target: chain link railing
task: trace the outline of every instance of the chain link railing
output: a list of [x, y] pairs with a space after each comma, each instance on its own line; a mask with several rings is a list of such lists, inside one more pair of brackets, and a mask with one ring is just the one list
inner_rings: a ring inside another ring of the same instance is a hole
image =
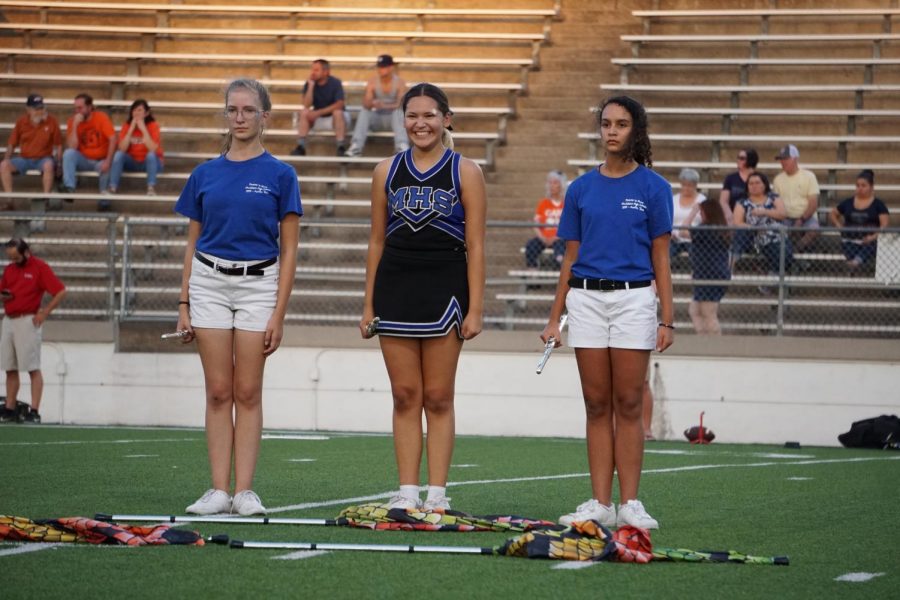
[[[857, 230], [822, 228], [811, 245], [801, 250], [797, 245], [800, 233], [786, 228], [772, 229], [699, 227], [686, 229], [693, 241], [674, 248], [671, 256], [676, 327], [688, 331], [705, 326], [694, 303], [695, 288], [721, 296], [715, 307], [722, 334], [805, 335], [843, 337], [900, 338], [900, 229], [892, 227], [879, 233], [876, 243], [857, 265], [848, 262], [844, 250], [858, 250], [862, 244], [848, 237]], [[0, 226], [11, 236], [26, 237], [36, 255], [46, 259], [69, 288], [69, 295], [53, 315], [57, 318], [176, 321], [187, 225], [185, 218], [118, 217], [114, 215], [45, 213], [38, 220], [33, 213], [0, 213]], [[364, 219], [303, 219], [296, 280], [286, 319], [295, 324], [346, 325], [359, 319], [363, 296], [368, 224]], [[488, 282], [485, 301], [486, 328], [540, 330], [546, 321], [558, 279], [558, 263], [553, 246], [525, 249], [535, 235], [533, 222], [489, 222], [487, 237]]]

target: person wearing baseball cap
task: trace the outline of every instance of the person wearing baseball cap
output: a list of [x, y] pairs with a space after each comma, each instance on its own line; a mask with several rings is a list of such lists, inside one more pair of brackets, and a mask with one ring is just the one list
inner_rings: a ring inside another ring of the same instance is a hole
[[410, 146], [400, 105], [407, 88], [405, 81], [396, 74], [394, 58], [388, 54], [382, 54], [376, 58], [376, 74], [368, 80], [364, 94], [363, 102], [346, 156], [353, 157], [362, 155], [369, 131], [394, 131], [394, 152], [402, 152]]
[[783, 171], [776, 176], [772, 184], [773, 189], [780, 197], [784, 203], [787, 216], [783, 223], [789, 226], [808, 230], [795, 242], [795, 251], [801, 251], [809, 247], [818, 235], [814, 230], [820, 228], [817, 213], [820, 189], [815, 174], [808, 170], [800, 168], [798, 161], [800, 153], [797, 147], [792, 144], [787, 144], [779, 150], [775, 159], [781, 162]]
[[[31, 170], [41, 172], [43, 191], [47, 193], [51, 192], [55, 176], [55, 172], [61, 156], [62, 138], [58, 121], [45, 110], [44, 99], [41, 94], [33, 93], [26, 98], [26, 112], [17, 120], [8, 140], [5, 156], [0, 164], [0, 178], [4, 192], [13, 192], [13, 174], [24, 174]], [[13, 157], [14, 151], [19, 147], [19, 156]], [[11, 201], [5, 208], [13, 209]]]

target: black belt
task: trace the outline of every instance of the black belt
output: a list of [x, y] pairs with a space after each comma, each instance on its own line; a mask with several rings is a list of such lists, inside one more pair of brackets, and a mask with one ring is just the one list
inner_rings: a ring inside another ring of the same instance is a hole
[[203, 264], [213, 268], [217, 271], [223, 274], [233, 276], [242, 276], [246, 275], [257, 276], [262, 276], [265, 274], [264, 269], [276, 263], [278, 259], [274, 258], [264, 261], [243, 267], [236, 267], [232, 268], [224, 267], [219, 263], [215, 263], [199, 253], [195, 253], [195, 258]]
[[631, 289], [647, 287], [651, 285], [651, 280], [644, 280], [627, 282], [607, 279], [584, 279], [575, 277], [571, 277], [568, 281], [569, 288], [578, 288], [587, 290], [604, 291], [609, 291]]

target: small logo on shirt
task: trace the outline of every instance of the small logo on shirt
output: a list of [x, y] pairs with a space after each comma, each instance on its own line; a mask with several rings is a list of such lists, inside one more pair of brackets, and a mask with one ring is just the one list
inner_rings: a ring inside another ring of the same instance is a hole
[[245, 193], [264, 194], [271, 194], [271, 189], [267, 186], [263, 184], [250, 182], [245, 187]]
[[621, 203], [621, 208], [624, 210], [628, 209], [639, 210], [645, 212], [647, 207], [643, 200], [639, 199], [625, 198]]
[[34, 278], [33, 274], [27, 272], [23, 274], [23, 278], [28, 279], [34, 279]]

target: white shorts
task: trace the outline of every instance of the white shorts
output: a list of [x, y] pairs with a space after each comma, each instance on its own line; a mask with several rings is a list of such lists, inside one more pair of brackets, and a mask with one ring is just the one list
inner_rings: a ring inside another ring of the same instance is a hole
[[[231, 329], [264, 332], [276, 306], [279, 275], [279, 262], [266, 267], [263, 275], [226, 275], [201, 262], [194, 256], [189, 284], [190, 315], [192, 326], [198, 328]], [[262, 261], [228, 261], [203, 253], [204, 257], [227, 268], [250, 266]]]
[[0, 332], [0, 367], [5, 371], [19, 371], [30, 372], [40, 370], [42, 327], [36, 327], [33, 322], [33, 315], [26, 315], [16, 318], [4, 317], [2, 323], [2, 332]]
[[657, 299], [652, 286], [642, 288], [610, 291], [600, 291], [571, 288], [566, 297], [566, 306], [568, 313], [568, 330], [567, 345], [576, 348], [610, 348], [652, 350], [656, 347], [657, 329]]

